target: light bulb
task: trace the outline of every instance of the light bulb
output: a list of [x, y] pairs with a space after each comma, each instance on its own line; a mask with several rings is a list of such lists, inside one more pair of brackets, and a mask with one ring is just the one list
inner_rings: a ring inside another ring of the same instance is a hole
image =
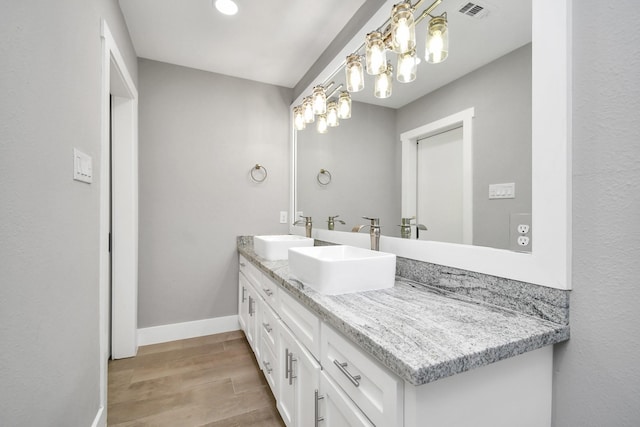
[[374, 93], [375, 97], [380, 98], [387, 98], [391, 96], [392, 90], [392, 68], [391, 64], [387, 64], [387, 70], [384, 72], [376, 76], [375, 80]]
[[377, 75], [384, 71], [386, 64], [386, 52], [384, 42], [381, 33], [375, 31], [368, 34], [366, 38], [366, 70], [369, 75]]
[[234, 1], [230, 0], [216, 0], [215, 2], [215, 6], [218, 11], [223, 14], [228, 15], [235, 15], [238, 11], [238, 7]]
[[338, 117], [341, 119], [349, 119], [351, 116], [351, 99], [349, 93], [345, 91], [342, 91], [338, 99]]

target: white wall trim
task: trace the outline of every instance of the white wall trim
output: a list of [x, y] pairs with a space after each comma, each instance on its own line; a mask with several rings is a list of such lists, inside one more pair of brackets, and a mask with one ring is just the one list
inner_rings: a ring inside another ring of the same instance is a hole
[[212, 318], [194, 321], [150, 327], [138, 329], [138, 342], [141, 346], [197, 337], [238, 330], [240, 329], [238, 315], [231, 315], [231, 316]]
[[98, 410], [93, 422], [92, 421], [91, 427], [106, 427], [106, 411], [104, 410], [104, 406], [101, 406]]

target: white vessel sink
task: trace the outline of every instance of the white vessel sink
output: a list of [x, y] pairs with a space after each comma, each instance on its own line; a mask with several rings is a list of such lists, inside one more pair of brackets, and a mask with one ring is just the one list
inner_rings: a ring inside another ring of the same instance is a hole
[[296, 235], [265, 235], [263, 236], [254, 236], [254, 250], [258, 255], [267, 260], [283, 260], [288, 258], [288, 249], [294, 247], [312, 247], [314, 244], [314, 239]]
[[389, 288], [394, 286], [395, 280], [396, 256], [392, 254], [380, 252], [350, 246], [341, 245], [337, 246], [323, 246], [289, 249], [289, 265], [291, 274], [304, 284], [323, 294], [334, 295], [363, 291]]

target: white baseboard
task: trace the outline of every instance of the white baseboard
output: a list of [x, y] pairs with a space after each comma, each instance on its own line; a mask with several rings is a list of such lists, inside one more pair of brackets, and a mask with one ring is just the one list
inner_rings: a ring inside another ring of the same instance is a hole
[[91, 426], [92, 427], [106, 427], [106, 413], [103, 406], [101, 406], [98, 410], [98, 411]]
[[137, 329], [138, 337], [138, 345], [141, 346], [191, 338], [220, 333], [239, 330], [240, 328], [237, 314], [232, 316], [220, 317], [187, 322]]

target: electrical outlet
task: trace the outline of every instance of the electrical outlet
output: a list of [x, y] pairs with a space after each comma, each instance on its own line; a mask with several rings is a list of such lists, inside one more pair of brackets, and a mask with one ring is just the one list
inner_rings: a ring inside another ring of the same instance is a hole
[[529, 242], [529, 237], [525, 236], [519, 236], [517, 240], [517, 244], [520, 246], [524, 247], [528, 246]]
[[279, 220], [280, 224], [286, 224], [287, 222], [287, 211], [280, 211], [280, 215]]
[[529, 231], [529, 225], [525, 224], [519, 224], [517, 228], [518, 233], [523, 234], [527, 234]]
[[510, 213], [509, 238], [509, 248], [514, 251], [523, 252], [531, 252], [532, 248], [532, 219], [531, 214], [527, 213]]

